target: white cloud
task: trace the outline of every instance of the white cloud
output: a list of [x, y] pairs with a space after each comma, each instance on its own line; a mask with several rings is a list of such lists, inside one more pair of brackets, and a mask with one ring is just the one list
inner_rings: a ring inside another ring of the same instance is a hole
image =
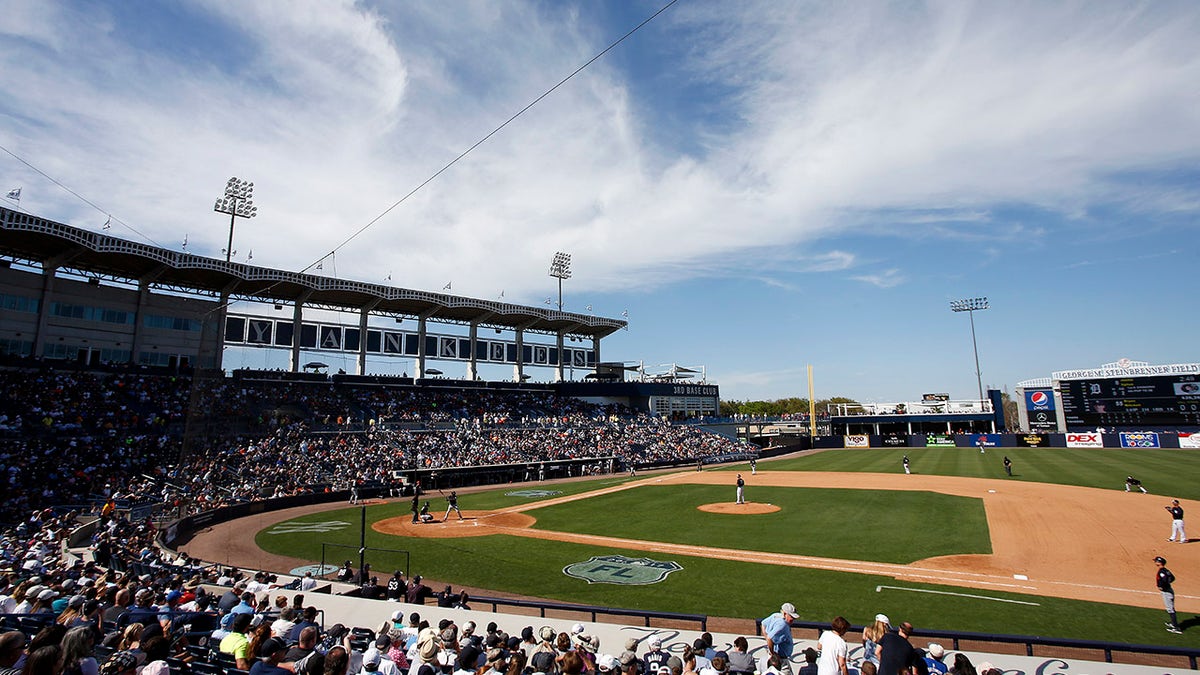
[[[1013, 4], [846, 5], [713, 2], [678, 7], [636, 37], [686, 51], [686, 60], [636, 65], [660, 70], [660, 82], [710, 83], [729, 92], [711, 129], [696, 121], [700, 152], [671, 149], [645, 112], [654, 106], [612, 61], [602, 59], [372, 226], [337, 255], [339, 276], [375, 280], [392, 272], [396, 284], [436, 290], [453, 277], [455, 293], [538, 302], [548, 286], [545, 269], [554, 250], [572, 251], [580, 290], [642, 289], [688, 276], [739, 273], [746, 259], [784, 249], [812, 272], [862, 269], [855, 252], [820, 241], [863, 226], [874, 209], [905, 216], [894, 224], [936, 237], [977, 235], [995, 204], [1022, 201], [1070, 213], [1113, 194], [1113, 176], [1124, 170], [1195, 161], [1200, 152], [1200, 55], [1192, 44], [1200, 26], [1200, 7], [1180, 2], [1142, 6]], [[571, 7], [511, 4], [397, 5], [309, 2], [197, 3], [186, 10], [204, 14], [230, 48], [217, 54], [131, 40], [115, 9], [25, 3], [0, 50], [9, 100], [0, 106], [4, 144], [165, 245], [190, 235], [190, 250], [216, 252], [224, 245], [225, 223], [209, 206], [230, 174], [255, 180], [260, 217], [238, 226], [236, 246], [264, 265], [299, 268], [321, 257], [612, 39]], [[26, 184], [25, 207], [63, 220], [102, 224], [103, 218], [12, 162], [5, 163], [5, 184]], [[1124, 185], [1127, 199], [1143, 204], [1192, 205], [1195, 197]], [[904, 282], [899, 268], [852, 277], [883, 288]]]

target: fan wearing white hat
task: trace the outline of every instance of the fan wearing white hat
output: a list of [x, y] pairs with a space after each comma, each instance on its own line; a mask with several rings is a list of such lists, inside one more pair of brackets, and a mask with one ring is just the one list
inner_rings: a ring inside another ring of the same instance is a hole
[[791, 630], [791, 623], [796, 617], [796, 610], [793, 604], [784, 602], [779, 611], [770, 615], [762, 620], [762, 628], [766, 643], [768, 653], [779, 655], [781, 663], [779, 669], [781, 675], [793, 675], [790, 661], [794, 647], [794, 643]]
[[863, 661], [873, 663], [878, 669], [880, 652], [878, 644], [881, 639], [890, 629], [890, 622], [888, 617], [881, 613], [876, 615], [873, 622], [864, 627], [862, 636], [863, 648]]

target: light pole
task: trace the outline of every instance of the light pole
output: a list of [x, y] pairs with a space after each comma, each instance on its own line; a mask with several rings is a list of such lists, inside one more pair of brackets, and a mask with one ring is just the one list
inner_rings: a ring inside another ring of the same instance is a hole
[[953, 312], [968, 312], [970, 319], [971, 330], [975, 361], [979, 395], [979, 399], [982, 407], [984, 400], [981, 381], [981, 371], [979, 365], [979, 359], [973, 319], [973, 312], [990, 309], [987, 297], [979, 297], [968, 299], [950, 301], [950, 305]]
[[254, 186], [253, 182], [240, 180], [236, 177], [231, 177], [226, 184], [224, 195], [215, 202], [214, 211], [228, 214], [232, 217], [230, 219], [228, 245], [225, 250], [227, 262], [231, 260], [233, 235], [236, 217], [240, 217], [248, 219], [256, 216], [257, 210], [251, 199]]
[[558, 308], [561, 312], [563, 307], [562, 296], [562, 281], [571, 277], [570, 262], [571, 264], [571, 254], [562, 252], [556, 252], [552, 261], [549, 272], [549, 276], [554, 277], [558, 279]]

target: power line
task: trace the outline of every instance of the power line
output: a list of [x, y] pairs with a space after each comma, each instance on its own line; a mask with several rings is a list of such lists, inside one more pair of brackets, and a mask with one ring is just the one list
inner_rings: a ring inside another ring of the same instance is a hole
[[318, 263], [345, 246], [371, 227], [389, 213], [423, 188], [522, 115], [603, 56], [675, 4], [679, 0], [671, 0], [636, 26], [606, 47], [517, 112], [435, 172], [403, 196], [340, 243], [332, 250], [300, 271], [302, 273], [308, 270]]
[[106, 216], [109, 220], [104, 229], [114, 220], [131, 231], [161, 248], [166, 248], [157, 241], [116, 217], [88, 199], [46, 173], [23, 158], [14, 153], [5, 146], [0, 145], [0, 149], [35, 172], [62, 189]]

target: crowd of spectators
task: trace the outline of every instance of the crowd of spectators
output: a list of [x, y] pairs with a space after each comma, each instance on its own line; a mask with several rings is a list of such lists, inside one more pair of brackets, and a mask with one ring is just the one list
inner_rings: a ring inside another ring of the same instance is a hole
[[[640, 465], [701, 460], [752, 453], [750, 445], [615, 405], [600, 405], [542, 390], [493, 390], [356, 385], [321, 381], [187, 376], [171, 372], [131, 368], [92, 372], [44, 365], [0, 370], [0, 480], [10, 497], [0, 503], [0, 522], [16, 522], [30, 512], [46, 508], [94, 508], [112, 498], [125, 507], [138, 504], [166, 504], [193, 512], [227, 504], [350, 486], [395, 483], [395, 472], [593, 459], [595, 470], [620, 471]], [[191, 435], [185, 454], [185, 430]]]

